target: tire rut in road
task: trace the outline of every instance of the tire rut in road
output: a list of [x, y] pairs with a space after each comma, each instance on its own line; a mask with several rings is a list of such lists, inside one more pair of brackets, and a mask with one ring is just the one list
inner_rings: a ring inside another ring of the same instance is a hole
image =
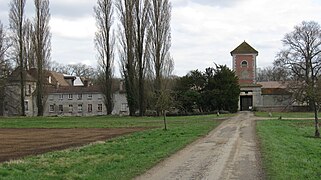
[[260, 160], [257, 151], [258, 151], [255, 139], [255, 119], [252, 113], [248, 112], [242, 112], [235, 116], [225, 121], [207, 136], [193, 143], [148, 171], [144, 174], [136, 179], [140, 180], [147, 179], [151, 179], [155, 180], [160, 179], [240, 179], [263, 179], [260, 164], [259, 165]]

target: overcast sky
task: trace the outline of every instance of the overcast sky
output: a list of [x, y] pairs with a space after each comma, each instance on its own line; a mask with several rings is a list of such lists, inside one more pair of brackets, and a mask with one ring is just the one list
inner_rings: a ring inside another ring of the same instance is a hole
[[[294, 26], [299, 24], [303, 21], [314, 21], [321, 23], [321, 0], [172, 0], [172, 44], [171, 53], [175, 62], [175, 69], [174, 73], [181, 76], [192, 70], [198, 69], [203, 71], [206, 67], [213, 66], [214, 62], [218, 64], [225, 64], [231, 67], [232, 61], [230, 54], [232, 50], [245, 40], [257, 50], [259, 51], [258, 62], [258, 67], [265, 67], [271, 65], [277, 52], [282, 48], [281, 40], [285, 34], [292, 31]], [[96, 30], [93, 14], [93, 7], [97, 1], [94, 0], [51, 0], [51, 23], [50, 21], [52, 36], [52, 60], [62, 63], [83, 63], [94, 66], [97, 66], [96, 53], [93, 42], [94, 34]], [[8, 13], [10, 0], [0, 0], [0, 19], [6, 26], [8, 23]], [[27, 17], [33, 17], [33, 0], [27, 0]], [[116, 75], [120, 71], [116, 68]], [[117, 59], [115, 64], [118, 64]]]

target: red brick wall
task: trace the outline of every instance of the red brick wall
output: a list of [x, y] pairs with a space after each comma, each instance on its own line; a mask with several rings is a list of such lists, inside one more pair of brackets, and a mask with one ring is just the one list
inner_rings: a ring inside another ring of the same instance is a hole
[[[255, 75], [253, 58], [254, 60], [255, 56], [256, 55], [235, 55], [234, 64], [236, 74], [239, 78], [239, 83], [242, 84], [252, 84], [256, 81], [254, 81]], [[242, 67], [242, 63], [244, 60], [248, 62], [247, 67]], [[246, 69], [247, 73], [243, 71], [245, 71]]]

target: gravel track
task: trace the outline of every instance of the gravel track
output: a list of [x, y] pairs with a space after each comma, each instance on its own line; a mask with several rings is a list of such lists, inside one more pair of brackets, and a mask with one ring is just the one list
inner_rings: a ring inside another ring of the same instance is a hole
[[137, 177], [136, 180], [151, 180], [174, 180], [187, 179], [191, 180], [206, 179], [214, 180], [219, 179], [232, 179], [251, 180], [264, 179], [264, 174], [261, 165], [260, 152], [259, 154], [257, 143], [255, 129], [255, 121], [256, 119], [252, 112], [240, 112], [237, 116], [230, 118], [222, 123], [221, 125], [211, 132], [205, 137], [189, 145], [185, 148], [157, 165], [141, 176]]

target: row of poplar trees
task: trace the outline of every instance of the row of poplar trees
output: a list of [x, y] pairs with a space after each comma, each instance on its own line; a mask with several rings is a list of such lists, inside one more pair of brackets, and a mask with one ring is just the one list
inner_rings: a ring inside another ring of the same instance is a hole
[[[103, 75], [103, 91], [105, 95], [105, 103], [109, 115], [112, 111], [113, 107], [112, 96], [112, 83], [115, 57], [119, 58], [119, 62], [123, 78], [124, 77], [128, 103], [130, 114], [132, 116], [137, 114], [141, 116], [145, 115], [147, 104], [147, 100], [150, 93], [157, 100], [165, 89], [165, 85], [164, 80], [169, 77], [173, 69], [173, 61], [170, 55], [171, 39], [171, 30], [170, 26], [171, 14], [171, 3], [167, 0], [119, 0], [115, 1], [111, 0], [98, 0], [94, 9], [96, 20], [98, 30], [95, 37], [95, 44], [98, 54], [100, 69]], [[147, 88], [147, 84], [152, 84], [152, 88]]]
[[25, 87], [25, 76], [24, 72], [32, 68], [37, 68], [37, 87], [36, 91], [37, 95], [38, 116], [42, 116], [44, 103], [43, 99], [44, 95], [43, 74], [43, 70], [50, 59], [51, 49], [51, 35], [49, 27], [50, 14], [49, 7], [49, 0], [34, 0], [34, 6], [35, 14], [32, 19], [26, 18], [25, 13], [26, 0], [12, 0], [9, 5], [10, 10], [9, 13], [9, 29], [7, 33], [5, 31], [1, 22], [0, 21], [1, 37], [1, 64], [2, 68], [10, 64], [14, 64], [19, 72], [20, 88], [20, 93], [21, 110], [20, 108], [21, 115], [25, 115], [24, 93]]

